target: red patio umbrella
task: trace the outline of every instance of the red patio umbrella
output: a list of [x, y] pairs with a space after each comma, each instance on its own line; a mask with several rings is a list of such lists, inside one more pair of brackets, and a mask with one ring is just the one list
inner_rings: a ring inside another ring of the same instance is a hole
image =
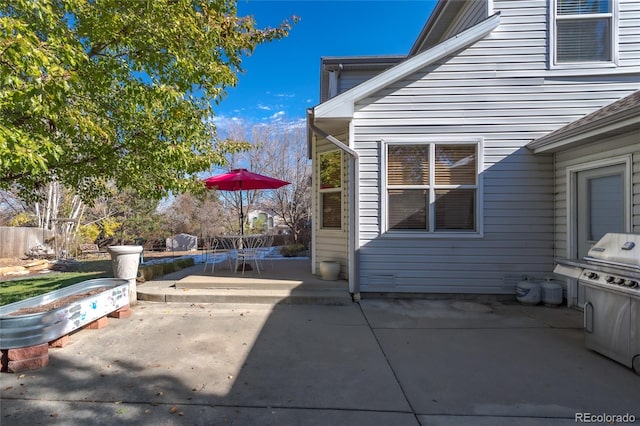
[[[208, 189], [214, 189], [230, 191], [256, 190], [259, 189], [276, 189], [289, 184], [288, 182], [263, 175], [251, 172], [246, 169], [234, 169], [227, 173], [210, 177], [204, 180], [205, 184]], [[242, 193], [240, 193], [240, 221], [241, 235], [244, 235], [243, 222], [243, 206]]]

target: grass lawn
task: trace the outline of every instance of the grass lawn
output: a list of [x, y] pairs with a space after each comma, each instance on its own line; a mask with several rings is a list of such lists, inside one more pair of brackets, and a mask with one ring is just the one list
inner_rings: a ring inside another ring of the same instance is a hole
[[111, 260], [92, 260], [90, 259], [81, 261], [79, 270], [72, 272], [52, 272], [40, 275], [33, 275], [28, 277], [9, 280], [0, 282], [0, 306], [22, 300], [72, 285], [89, 279], [113, 277], [112, 266]]

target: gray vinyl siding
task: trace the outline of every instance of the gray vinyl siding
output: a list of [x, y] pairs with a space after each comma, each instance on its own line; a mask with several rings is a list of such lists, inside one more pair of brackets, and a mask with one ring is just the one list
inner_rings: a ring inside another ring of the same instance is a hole
[[466, 3], [455, 21], [453, 21], [445, 33], [441, 41], [443, 41], [473, 26], [487, 18], [487, 6], [486, 1], [474, 1], [472, 2]]
[[379, 74], [382, 70], [350, 70], [342, 72], [338, 80], [338, 95], [358, 85], [359, 84], [372, 78]]
[[567, 170], [570, 168], [615, 157], [632, 155], [631, 202], [631, 232], [640, 233], [640, 140], [635, 133], [621, 137], [617, 137], [591, 144], [578, 148], [556, 154], [555, 163], [555, 185], [556, 189], [555, 204], [555, 257], [574, 257], [574, 255], [568, 252], [568, 246], [569, 232], [567, 220], [567, 210], [570, 202], [567, 178]]
[[620, 5], [619, 41], [619, 46], [620, 66], [640, 65], [640, 50], [638, 47], [640, 44], [640, 34], [638, 30], [640, 26], [640, 2], [631, 0], [623, 0]]
[[431, 24], [427, 34], [421, 34], [420, 47], [413, 47], [411, 54], [413, 55], [426, 50], [444, 41], [477, 24], [488, 17], [489, 8], [488, 4], [490, 0], [475, 0], [467, 1], [461, 0], [447, 3], [441, 11], [439, 15]]
[[[342, 204], [343, 208], [342, 223], [341, 229], [323, 229], [321, 226], [321, 194], [318, 190], [314, 191], [315, 196], [312, 219], [312, 224], [315, 237], [314, 256], [314, 270], [318, 272], [319, 262], [327, 260], [338, 261], [341, 265], [341, 269], [340, 278], [346, 278], [348, 267], [348, 246], [349, 220], [348, 199], [347, 192], [349, 183], [348, 179], [347, 156], [343, 153], [342, 182]], [[325, 139], [318, 139], [315, 144], [315, 158], [319, 158], [320, 153], [337, 150], [337, 147]], [[314, 164], [313, 174], [314, 188], [319, 188], [319, 160]], [[333, 135], [341, 141], [346, 141], [346, 134]]]
[[[633, 92], [640, 84], [639, 64], [640, 44], [627, 43], [620, 47], [619, 67], [594, 70], [548, 70], [547, 45], [547, 0], [493, 0], [494, 11], [501, 11], [501, 24], [491, 35], [472, 46], [391, 85], [356, 103], [353, 121], [354, 131], [353, 148], [360, 153], [359, 240], [360, 291], [367, 292], [513, 293], [515, 284], [524, 274], [543, 278], [550, 275], [554, 264], [554, 221], [558, 219], [554, 206], [554, 177], [553, 157], [549, 155], [534, 155], [524, 147], [529, 142]], [[402, 238], [382, 233], [382, 205], [385, 201], [381, 188], [384, 172], [381, 168], [381, 141], [398, 135], [434, 138], [455, 135], [462, 139], [483, 138], [484, 163], [482, 195], [483, 235], [453, 238]], [[639, 2], [623, 1], [620, 16], [620, 34], [627, 40], [637, 39], [640, 34], [638, 19]], [[636, 186], [640, 186], [640, 178], [635, 177]]]

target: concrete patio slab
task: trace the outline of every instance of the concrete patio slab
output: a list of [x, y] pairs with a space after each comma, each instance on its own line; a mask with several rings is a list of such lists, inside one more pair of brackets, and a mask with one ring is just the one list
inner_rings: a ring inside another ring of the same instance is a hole
[[382, 299], [363, 299], [362, 305], [366, 312], [369, 321], [374, 328], [523, 328], [547, 326], [552, 327], [582, 329], [582, 316], [578, 311], [564, 308], [539, 306], [532, 307], [514, 303], [510, 304], [495, 302], [483, 303], [465, 300], [435, 300], [413, 299], [398, 299], [393, 301]]
[[[86, 424], [86, 414], [93, 412], [92, 424], [118, 424], [122, 418], [136, 424], [213, 424], [198, 420], [205, 412], [217, 418], [220, 409], [239, 412], [233, 424], [278, 424], [277, 418], [290, 419], [292, 424], [326, 424], [324, 419], [336, 417], [341, 413], [356, 424], [377, 424], [372, 419], [378, 418], [409, 425], [418, 424], [411, 412], [391, 369], [357, 306], [247, 305], [211, 305], [163, 304], [144, 302], [135, 307], [133, 317], [112, 322], [102, 330], [84, 330], [71, 336], [71, 345], [50, 351], [50, 364], [47, 368], [19, 376], [2, 374], [2, 419], [13, 424], [35, 424], [52, 421], [51, 414], [63, 424]], [[166, 423], [158, 423], [151, 413], [164, 413]], [[77, 412], [64, 410], [73, 402], [78, 407], [88, 407]], [[179, 413], [173, 416], [170, 411], [175, 406]], [[271, 422], [261, 423], [264, 418], [272, 418]]]
[[346, 306], [306, 305], [159, 303], [140, 301], [130, 318], [111, 319], [107, 328], [80, 331], [70, 336], [70, 345], [49, 351], [50, 363], [46, 368], [18, 375], [0, 374], [2, 424], [20, 425], [49, 424], [80, 425], [91, 424], [114, 425], [408, 425], [521, 425], [530, 426], [575, 424], [575, 413], [630, 414], [640, 420], [640, 377], [628, 368], [584, 348], [580, 324], [581, 313], [570, 309], [454, 300], [424, 301], [366, 300]]
[[394, 370], [413, 409], [424, 424], [500, 424], [550, 424], [551, 420], [575, 422], [575, 413], [633, 414], [640, 420], [640, 378], [629, 369], [584, 348], [580, 312], [571, 309], [496, 303], [482, 304], [454, 301], [399, 300], [395, 301], [363, 300], [361, 306]]
[[7, 401], [8, 406], [2, 411], [10, 413], [3, 421], [11, 421], [10, 425], [115, 425], [152, 426], [227, 426], [231, 425], [252, 426], [281, 426], [285, 425], [324, 426], [377, 426], [419, 426], [420, 424], [412, 413], [394, 413], [363, 411], [331, 410], [303, 408], [243, 407], [206, 406], [195, 404], [176, 404], [156, 403], [152, 406], [122, 402], [110, 403], [92, 402], [36, 401], [24, 412], [12, 401]]

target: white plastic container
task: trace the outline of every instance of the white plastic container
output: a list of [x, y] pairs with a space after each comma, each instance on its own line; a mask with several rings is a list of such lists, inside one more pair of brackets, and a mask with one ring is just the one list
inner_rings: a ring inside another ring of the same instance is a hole
[[140, 255], [143, 250], [143, 246], [133, 245], [124, 245], [120, 246], [108, 246], [107, 249], [111, 256], [113, 272], [115, 278], [122, 278], [128, 280], [129, 284], [129, 301], [130, 305], [135, 305], [137, 300], [137, 293], [136, 280], [140, 259]]
[[540, 303], [541, 299], [541, 284], [532, 280], [528, 278], [526, 278], [516, 284], [516, 299], [521, 303], [529, 305], [536, 305]]
[[562, 286], [558, 283], [548, 278], [541, 285], [541, 300], [544, 305], [549, 306], [558, 306], [562, 304], [563, 298], [563, 290]]

